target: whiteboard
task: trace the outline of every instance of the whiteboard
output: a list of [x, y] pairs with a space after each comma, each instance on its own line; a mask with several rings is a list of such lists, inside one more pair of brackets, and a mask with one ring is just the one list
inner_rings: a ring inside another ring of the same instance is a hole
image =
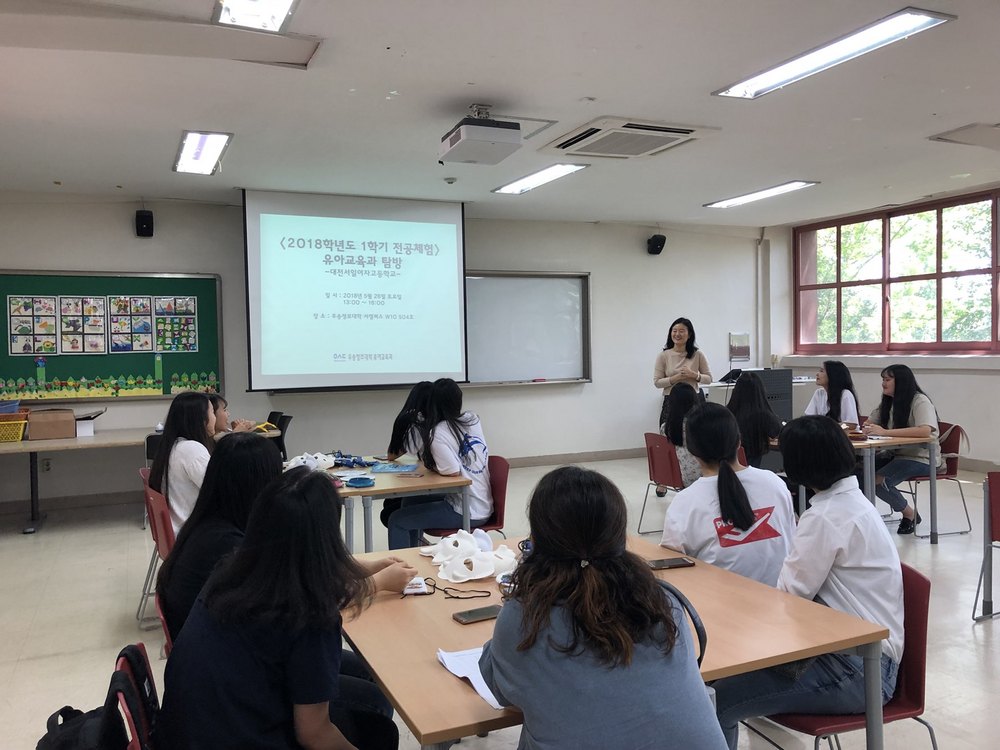
[[511, 383], [509, 384], [590, 380], [589, 273], [550, 273], [467, 271], [466, 278], [469, 383]]

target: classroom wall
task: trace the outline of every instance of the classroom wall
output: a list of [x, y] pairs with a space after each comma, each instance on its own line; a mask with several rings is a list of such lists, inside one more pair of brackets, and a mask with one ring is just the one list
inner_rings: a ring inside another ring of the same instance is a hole
[[[755, 289], [765, 274], [774, 277], [774, 255], [788, 254], [783, 231], [763, 244], [772, 264], [763, 263], [756, 230], [657, 227], [591, 223], [520, 222], [468, 220], [466, 234], [467, 266], [478, 270], [583, 271], [591, 272], [593, 383], [570, 385], [502, 386], [467, 388], [466, 407], [481, 413], [492, 452], [514, 458], [639, 449], [644, 431], [655, 429], [661, 396], [651, 383], [654, 358], [663, 345], [669, 323], [681, 314], [694, 320], [698, 340], [717, 375], [725, 373], [729, 331], [751, 331], [754, 363], [764, 364], [770, 353], [758, 360], [759, 321], [773, 328], [772, 312], [755, 316]], [[341, 449], [359, 453], [383, 451], [391, 423], [406, 393], [397, 390], [319, 394], [246, 394], [246, 361], [242, 213], [239, 207], [177, 202], [146, 203], [154, 211], [156, 236], [141, 240], [133, 235], [134, 203], [97, 202], [84, 198], [55, 203], [49, 198], [4, 196], [0, 206], [0, 266], [10, 269], [217, 273], [222, 277], [224, 370], [233, 415], [262, 418], [273, 408], [296, 416], [287, 435], [290, 452]], [[135, 468], [143, 462], [141, 449], [52, 453], [52, 470], [39, 476], [43, 498], [135, 491]], [[96, 429], [154, 426], [166, 414], [165, 402], [112, 403]], [[24, 500], [28, 496], [26, 456], [1, 456], [0, 461], [0, 501]], [[646, 254], [646, 237], [657, 232], [667, 234], [667, 245], [660, 257]]]

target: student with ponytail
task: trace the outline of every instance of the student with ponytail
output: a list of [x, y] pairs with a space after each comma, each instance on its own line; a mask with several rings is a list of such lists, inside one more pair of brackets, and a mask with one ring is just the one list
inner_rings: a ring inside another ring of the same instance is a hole
[[678, 494], [667, 510], [661, 544], [769, 585], [775, 586], [783, 562], [790, 548], [795, 526], [791, 497], [784, 483], [772, 472], [743, 466], [736, 460], [741, 438], [735, 418], [728, 408], [708, 402], [692, 411], [686, 421], [686, 446], [701, 464], [702, 477]]
[[532, 494], [528, 510], [532, 549], [513, 574], [512, 589], [497, 619], [492, 640], [484, 646], [479, 668], [500, 704], [518, 706], [524, 717], [519, 749], [528, 750], [683, 747], [704, 750], [724, 750], [725, 743], [698, 669], [690, 628], [677, 600], [660, 585], [644, 560], [626, 550], [626, 504], [619, 490], [602, 474], [571, 466], [557, 469], [544, 476]]

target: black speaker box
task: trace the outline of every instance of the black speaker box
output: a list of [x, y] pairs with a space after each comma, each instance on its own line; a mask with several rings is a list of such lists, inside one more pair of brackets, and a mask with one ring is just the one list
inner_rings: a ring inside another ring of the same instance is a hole
[[135, 231], [137, 237], [152, 237], [154, 233], [154, 227], [153, 212], [150, 210], [137, 210], [135, 216]]
[[653, 234], [647, 241], [647, 252], [651, 255], [659, 255], [664, 248], [666, 239], [664, 235], [660, 234]]

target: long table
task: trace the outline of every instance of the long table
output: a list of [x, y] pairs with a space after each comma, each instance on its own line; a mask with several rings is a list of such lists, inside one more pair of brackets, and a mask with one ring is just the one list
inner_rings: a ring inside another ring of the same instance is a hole
[[[471, 484], [471, 480], [463, 476], [445, 476], [429, 471], [420, 463], [413, 473], [423, 475], [418, 477], [389, 473], [374, 473], [370, 476], [375, 482], [374, 486], [362, 488], [353, 488], [345, 486], [337, 491], [344, 501], [344, 536], [347, 549], [353, 553], [354, 547], [354, 498], [361, 497], [363, 507], [364, 543], [364, 552], [371, 552], [373, 548], [373, 531], [372, 506], [375, 499], [399, 498], [428, 495], [461, 494], [463, 510], [463, 529], [470, 530], [470, 520], [468, 499], [464, 490]], [[339, 469], [333, 468], [329, 473], [336, 473]]]
[[[435, 650], [457, 651], [480, 646], [492, 636], [493, 622], [459, 625], [450, 618], [454, 612], [501, 602], [495, 581], [488, 579], [453, 585], [457, 588], [491, 590], [489, 599], [446, 599], [441, 592], [428, 596], [400, 598], [398, 594], [380, 593], [372, 606], [353, 619], [345, 619], [343, 631], [357, 653], [365, 660], [382, 689], [423, 748], [443, 750], [462, 737], [521, 724], [523, 715], [515, 709], [494, 710], [465, 682], [453, 676], [438, 663]], [[655, 574], [681, 589], [698, 610], [708, 633], [707, 651], [700, 671], [706, 682], [834, 651], [859, 650], [865, 663], [867, 748], [883, 749], [881, 686], [881, 640], [888, 636], [888, 629], [786, 593], [700, 561], [692, 568], [659, 571]], [[630, 537], [628, 549], [647, 559], [677, 556], [673, 552], [641, 538]], [[436, 568], [415, 549], [394, 552], [414, 565], [422, 576], [436, 576]], [[506, 542], [514, 549], [517, 540]]]
[[[143, 446], [147, 435], [152, 431], [148, 429], [113, 429], [99, 431], [89, 437], [60, 438], [44, 440], [9, 442], [0, 442], [0, 455], [27, 453], [29, 458], [30, 514], [28, 522], [22, 532], [26, 534], [34, 533], [40, 526], [43, 516], [40, 510], [38, 479], [38, 453], [50, 453], [75, 450], [106, 449], [113, 448]], [[136, 465], [141, 465], [141, 455]]]
[[[39, 528], [44, 517], [40, 510], [38, 478], [38, 454], [78, 450], [88, 450], [130, 447], [144, 447], [146, 438], [152, 431], [145, 428], [98, 430], [93, 436], [39, 440], [24, 440], [16, 442], [0, 442], [0, 455], [11, 454], [29, 454], [30, 515], [22, 533], [29, 534], [34, 533]], [[270, 430], [259, 434], [268, 438], [274, 438], [282, 434], [277, 430]], [[136, 469], [143, 463], [144, 454], [137, 457]]]

